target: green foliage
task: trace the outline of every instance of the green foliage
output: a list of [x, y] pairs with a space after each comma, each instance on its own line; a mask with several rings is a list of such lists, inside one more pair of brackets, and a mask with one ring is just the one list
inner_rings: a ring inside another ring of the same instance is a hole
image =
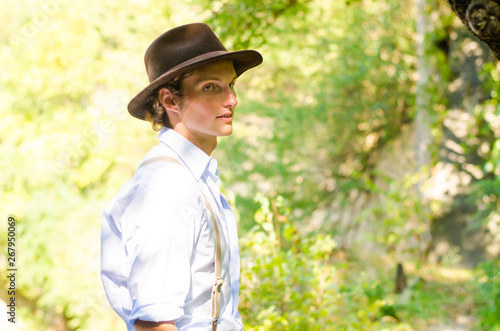
[[470, 198], [474, 202], [478, 209], [475, 216], [476, 225], [492, 223], [494, 227], [500, 225], [500, 162], [500, 126], [499, 122], [500, 114], [500, 79], [497, 68], [495, 64], [487, 64], [484, 69], [484, 74], [488, 77], [486, 86], [490, 91], [491, 99], [487, 100], [484, 104], [480, 105], [475, 108], [475, 114], [478, 130], [475, 137], [478, 142], [476, 146], [468, 147], [476, 150], [481, 159], [480, 165], [483, 175], [479, 180], [472, 185], [472, 192]]
[[[313, 330], [320, 330], [321, 322], [330, 319], [328, 307], [339, 299], [337, 276], [337, 272], [333, 266], [329, 266], [327, 262], [331, 256], [335, 244], [333, 240], [327, 236], [319, 236], [315, 238], [306, 238], [300, 235], [295, 227], [288, 221], [287, 216], [280, 214], [284, 209], [282, 198], [272, 202], [262, 197], [258, 197], [261, 207], [255, 218], [257, 224], [242, 241], [242, 305], [241, 312], [246, 322], [246, 327], [250, 330], [299, 330], [305, 328]], [[289, 246], [289, 249], [282, 249], [282, 245]]]
[[500, 264], [498, 260], [493, 262], [491, 261], [481, 263], [478, 268], [479, 274], [476, 281], [479, 285], [479, 293], [476, 294], [479, 300], [486, 300], [483, 308], [478, 311], [478, 323], [480, 326], [480, 330], [489, 330], [496, 331], [500, 330]]
[[[298, 19], [278, 16], [273, 24], [262, 26], [265, 41], [259, 49], [264, 54], [264, 64], [255, 70], [256, 78], [245, 78], [248, 82], [242, 87], [252, 99], [241, 103], [240, 114], [252, 114], [229, 140], [223, 140], [219, 147], [230, 152], [230, 168], [235, 169], [227, 182], [246, 182], [248, 192], [258, 191], [270, 196], [276, 195], [278, 186], [280, 194], [294, 201], [294, 207], [308, 215], [314, 210], [331, 204], [332, 200], [350, 203], [349, 196], [353, 191], [370, 190], [361, 179], [370, 176], [377, 159], [377, 152], [389, 141], [397, 137], [403, 125], [413, 118], [414, 81], [412, 77], [415, 61], [412, 39], [413, 25], [407, 9], [411, 2], [389, 1], [383, 3], [354, 3], [348, 6], [338, 1], [309, 1], [307, 11], [302, 11], [303, 4], [296, 2], [286, 10], [296, 10]], [[231, 12], [231, 22], [237, 21], [243, 27], [249, 16], [247, 11], [232, 12], [230, 1], [227, 10]], [[251, 182], [245, 181], [249, 171], [261, 175], [259, 179]], [[243, 206], [242, 211], [247, 218], [255, 211]], [[248, 46], [259, 46], [259, 41]]]
[[295, 17], [304, 17], [307, 13], [311, 5], [312, 1], [308, 0], [281, 0], [277, 1], [269, 0], [241, 0], [219, 1], [201, 1], [202, 5], [210, 11], [207, 19], [207, 23], [215, 27], [216, 33], [231, 47], [246, 49], [252, 45], [259, 47], [266, 43], [268, 39], [268, 30], [274, 25], [279, 25], [283, 28], [293, 28], [293, 22]]
[[384, 192], [373, 205], [363, 210], [358, 217], [359, 222], [370, 220], [369, 241], [379, 243], [386, 251], [398, 260], [410, 258], [424, 263], [426, 253], [430, 243], [429, 223], [432, 217], [432, 211], [430, 203], [422, 198], [421, 194], [417, 187], [419, 180], [426, 171], [423, 167], [418, 173], [402, 178], [392, 178], [381, 176], [384, 180], [378, 185], [373, 184], [373, 191], [378, 192]]
[[[154, 142], [154, 135], [137, 134], [147, 129], [126, 116], [126, 103], [144, 84], [141, 54], [145, 48], [138, 40], [151, 40], [156, 34], [156, 25], [163, 21], [157, 11], [164, 6], [157, 0], [125, 9], [116, 1], [98, 2], [56, 1], [46, 2], [16, 1], [16, 17], [8, 10], [2, 11], [1, 18], [10, 23], [0, 28], [1, 62], [7, 64], [1, 74], [0, 111], [2, 115], [0, 141], [2, 171], [0, 197], [4, 207], [0, 212], [1, 220], [13, 215], [18, 221], [19, 280], [15, 296], [19, 300], [18, 321], [24, 330], [48, 330], [60, 326], [66, 330], [110, 330], [122, 328], [123, 324], [112, 312], [104, 295], [99, 277], [99, 220], [104, 205], [134, 171], [139, 161]], [[0, 243], [4, 248], [6, 227], [0, 227]], [[1, 290], [0, 299], [5, 300], [8, 292]], [[130, 66], [130, 59], [136, 59], [138, 65]], [[6, 284], [3, 278], [0, 282], [2, 289]], [[135, 14], [144, 9], [144, 16]], [[154, 20], [144, 20], [145, 15]]]
[[290, 213], [282, 197], [270, 200], [258, 194], [257, 199], [261, 207], [255, 215], [256, 225], [242, 241], [242, 251], [241, 299], [240, 310], [247, 330], [372, 330], [381, 325], [380, 319], [395, 314], [391, 300], [386, 299], [386, 288], [365, 273], [354, 275], [349, 271], [345, 260], [338, 258], [335, 242], [330, 236], [321, 234], [313, 236], [301, 233], [289, 217]]

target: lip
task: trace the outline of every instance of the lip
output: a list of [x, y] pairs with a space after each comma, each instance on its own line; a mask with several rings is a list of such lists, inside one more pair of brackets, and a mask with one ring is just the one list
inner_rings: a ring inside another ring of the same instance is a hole
[[225, 122], [231, 122], [233, 118], [233, 113], [231, 112], [227, 112], [217, 117], [217, 119], [222, 121]]

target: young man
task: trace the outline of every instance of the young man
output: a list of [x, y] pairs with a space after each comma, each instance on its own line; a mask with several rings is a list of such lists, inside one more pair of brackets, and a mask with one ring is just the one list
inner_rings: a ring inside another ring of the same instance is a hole
[[[245, 71], [260, 64], [263, 60], [259, 53], [251, 50], [228, 52], [207, 24], [197, 23], [178, 27], [166, 32], [152, 43], [145, 54], [146, 70], [151, 84], [130, 101], [128, 109], [132, 116], [150, 121], [155, 129], [161, 127], [159, 145], [151, 149], [135, 174], [122, 188], [105, 209], [102, 219], [101, 248], [101, 275], [106, 294], [112, 307], [126, 322], [128, 330], [214, 330], [243, 330], [238, 310], [239, 272], [239, 251], [235, 217], [228, 203], [221, 195], [216, 160], [210, 157], [217, 144], [217, 136], [230, 136], [237, 99], [234, 89], [235, 79]], [[216, 283], [216, 244], [220, 242], [220, 275], [222, 282]], [[214, 288], [220, 289], [220, 303], [211, 297]], [[220, 307], [219, 317], [212, 315]]]

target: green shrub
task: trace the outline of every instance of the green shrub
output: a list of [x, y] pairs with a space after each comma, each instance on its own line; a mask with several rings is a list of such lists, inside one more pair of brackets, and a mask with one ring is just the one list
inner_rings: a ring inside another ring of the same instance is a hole
[[483, 307], [477, 312], [478, 324], [476, 329], [481, 330], [496, 331], [500, 331], [500, 260], [495, 262], [490, 261], [481, 263], [478, 267], [479, 274], [476, 280], [479, 286], [479, 293], [477, 293], [482, 303], [483, 301]]
[[246, 330], [252, 331], [309, 330], [373, 330], [391, 303], [384, 299], [385, 292], [364, 273], [351, 278], [346, 261], [337, 256], [338, 252], [335, 248], [335, 241], [328, 235], [303, 235], [286, 215], [283, 199], [270, 200], [260, 196], [257, 199], [261, 206], [255, 216], [256, 225], [241, 241], [242, 267], [240, 309]]

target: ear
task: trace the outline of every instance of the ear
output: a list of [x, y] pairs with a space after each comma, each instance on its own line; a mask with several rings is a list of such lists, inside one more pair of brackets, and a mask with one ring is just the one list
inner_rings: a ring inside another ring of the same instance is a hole
[[162, 88], [159, 92], [159, 100], [162, 105], [167, 111], [171, 111], [177, 113], [178, 113], [180, 109], [178, 100], [171, 92], [171, 91], [166, 88]]

